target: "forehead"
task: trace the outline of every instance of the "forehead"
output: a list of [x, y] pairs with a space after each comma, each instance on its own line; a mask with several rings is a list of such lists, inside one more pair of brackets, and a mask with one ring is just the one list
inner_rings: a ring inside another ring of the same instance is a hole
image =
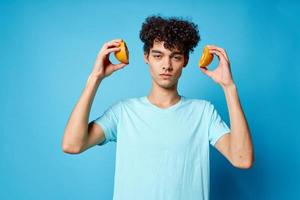
[[153, 41], [153, 46], [154, 47], [150, 48], [150, 53], [156, 53], [171, 54], [183, 54], [183, 52], [179, 52], [181, 51], [176, 48], [171, 50], [165, 48], [164, 46], [164, 42], [160, 42], [156, 41], [154, 43]]

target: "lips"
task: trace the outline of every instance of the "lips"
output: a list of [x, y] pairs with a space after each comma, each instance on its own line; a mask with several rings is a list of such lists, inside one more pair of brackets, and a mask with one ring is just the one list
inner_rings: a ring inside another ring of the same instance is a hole
[[159, 75], [163, 78], [162, 79], [166, 80], [169, 79], [167, 80], [171, 79], [172, 75], [168, 74], [161, 74]]
[[171, 74], [159, 74], [162, 76], [171, 76]]

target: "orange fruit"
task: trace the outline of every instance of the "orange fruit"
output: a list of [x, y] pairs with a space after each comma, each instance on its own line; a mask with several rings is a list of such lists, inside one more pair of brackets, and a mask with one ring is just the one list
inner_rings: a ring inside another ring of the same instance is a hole
[[125, 41], [122, 40], [119, 47], [120, 49], [121, 50], [114, 53], [117, 60], [118, 60], [122, 63], [124, 63], [128, 64], [129, 62], [129, 54], [127, 46], [125, 42]]
[[199, 67], [205, 67], [207, 66], [212, 62], [213, 58], [213, 54], [210, 53], [208, 47], [205, 47], [203, 51], [202, 55], [199, 61]]

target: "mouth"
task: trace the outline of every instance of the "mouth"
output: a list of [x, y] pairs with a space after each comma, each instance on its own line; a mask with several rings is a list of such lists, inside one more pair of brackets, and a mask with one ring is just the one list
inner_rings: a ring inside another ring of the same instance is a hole
[[160, 76], [167, 77], [173, 76], [170, 74], [160, 74]]
[[160, 74], [160, 76], [164, 79], [170, 79], [172, 75], [168, 74]]
[[167, 80], [171, 79], [172, 75], [168, 74], [160, 74], [160, 77], [162, 77], [162, 79]]

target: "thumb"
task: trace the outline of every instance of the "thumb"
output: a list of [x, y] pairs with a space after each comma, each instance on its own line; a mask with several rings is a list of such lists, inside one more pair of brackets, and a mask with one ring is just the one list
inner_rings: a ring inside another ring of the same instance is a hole
[[122, 63], [118, 64], [116, 64], [114, 68], [115, 71], [120, 69], [126, 66], [128, 64]]
[[212, 72], [210, 71], [205, 67], [200, 67], [200, 70], [205, 74], [210, 77], [212, 76]]

